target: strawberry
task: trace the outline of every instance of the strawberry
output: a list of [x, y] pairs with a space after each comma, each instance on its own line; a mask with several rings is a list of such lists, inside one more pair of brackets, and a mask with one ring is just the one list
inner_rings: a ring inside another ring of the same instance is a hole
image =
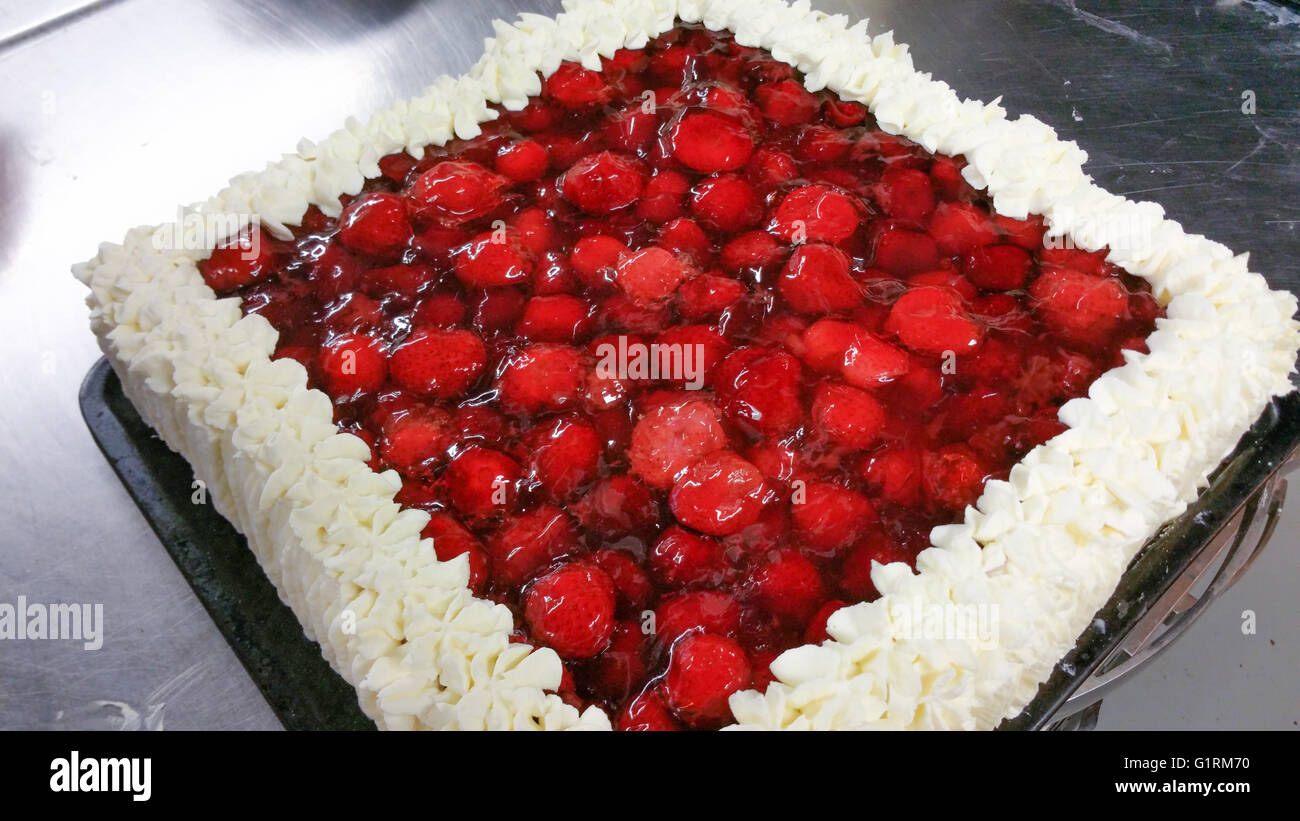
[[526, 303], [521, 317], [515, 328], [516, 334], [533, 341], [544, 342], [571, 342], [587, 336], [594, 325], [593, 307], [583, 299], [565, 294], [547, 296], [535, 296]]
[[665, 530], [648, 554], [649, 566], [657, 581], [662, 585], [673, 588], [718, 586], [726, 580], [731, 569], [722, 545], [717, 541], [697, 535], [675, 525]]
[[648, 689], [626, 703], [619, 715], [616, 723], [619, 731], [674, 731], [682, 729], [657, 689]]
[[702, 457], [689, 467], [674, 486], [668, 500], [674, 515], [681, 523], [710, 535], [726, 535], [735, 533], [757, 521], [762, 510], [766, 490], [761, 472], [731, 450], [721, 450]]
[[756, 102], [764, 117], [778, 125], [789, 126], [809, 123], [816, 115], [820, 102], [798, 82], [792, 79], [785, 79], [774, 82], [761, 84], [754, 91]]
[[249, 285], [266, 274], [274, 263], [274, 256], [269, 239], [260, 227], [254, 226], [217, 246], [206, 259], [199, 261], [197, 266], [206, 284], [221, 295]]
[[543, 505], [508, 520], [487, 539], [486, 546], [492, 565], [493, 578], [499, 583], [512, 587], [519, 587], [539, 570], [577, 547], [577, 535], [564, 512], [555, 506]]
[[400, 264], [367, 270], [361, 278], [359, 286], [362, 292], [374, 299], [379, 299], [391, 295], [413, 295], [437, 281], [437, 273], [428, 266], [420, 264]]
[[670, 488], [700, 458], [727, 446], [727, 437], [720, 424], [718, 411], [710, 402], [699, 400], [687, 400], [659, 406], [644, 415], [633, 430], [628, 456], [631, 469], [649, 486], [660, 489]]
[[646, 641], [637, 621], [623, 621], [615, 625], [608, 647], [591, 662], [591, 688], [599, 698], [620, 702], [646, 679], [646, 667], [643, 657], [643, 652]]
[[623, 152], [635, 154], [647, 149], [655, 137], [657, 124], [654, 113], [645, 111], [639, 101], [625, 107], [607, 118], [602, 129], [602, 134], [609, 145]]
[[733, 639], [711, 634], [687, 636], [674, 646], [664, 681], [664, 689], [668, 705], [679, 718], [692, 727], [705, 728], [716, 727], [731, 717], [727, 700], [731, 694], [747, 688], [751, 681], [751, 670], [745, 651]]
[[637, 214], [639, 218], [656, 224], [668, 222], [683, 215], [686, 209], [685, 198], [690, 189], [690, 183], [684, 175], [670, 170], [660, 170], [645, 183], [640, 200], [637, 205]]
[[413, 212], [427, 219], [433, 219], [455, 224], [482, 216], [494, 210], [500, 202], [500, 191], [507, 182], [477, 163], [457, 160], [449, 160], [437, 164], [417, 177], [407, 196]]
[[932, 452], [928, 451], [922, 454], [922, 484], [927, 499], [934, 504], [955, 512], [974, 502], [982, 490], [987, 471], [979, 462], [972, 450], [964, 445], [951, 445]]
[[350, 250], [380, 258], [398, 256], [413, 238], [413, 230], [407, 214], [406, 204], [398, 195], [378, 193], [365, 195], [352, 200], [344, 209], [339, 219], [339, 241]]
[[334, 398], [350, 397], [373, 392], [383, 385], [388, 374], [382, 342], [376, 338], [361, 334], [345, 334], [334, 339], [321, 348], [317, 360], [318, 372], [323, 379], [325, 390]]
[[503, 453], [484, 447], [471, 447], [458, 453], [448, 466], [444, 479], [452, 505], [468, 520], [483, 520], [508, 512], [515, 501], [521, 470], [519, 464]]
[[455, 254], [455, 275], [461, 282], [470, 287], [485, 288], [509, 285], [522, 282], [532, 274], [532, 263], [519, 247], [517, 236], [512, 232], [499, 232], [494, 230], [480, 233]]
[[792, 505], [792, 518], [804, 545], [816, 556], [833, 556], [854, 542], [869, 527], [877, 522], [878, 516], [869, 499], [861, 494], [830, 482], [810, 482], [804, 487], [804, 500]]
[[539, 483], [557, 499], [566, 499], [595, 478], [600, 451], [600, 442], [594, 428], [586, 422], [574, 417], [561, 417], [546, 425], [534, 428], [525, 436], [523, 445], [528, 457], [531, 478]]
[[924, 226], [935, 206], [935, 197], [929, 176], [920, 170], [899, 166], [889, 166], [883, 173], [875, 189], [875, 197], [885, 212], [893, 219], [915, 225]]
[[944, 202], [937, 207], [929, 222], [929, 232], [941, 250], [946, 254], [964, 254], [979, 246], [996, 243], [999, 231], [988, 214], [971, 204], [958, 202]]
[[782, 270], [778, 286], [780, 294], [792, 308], [801, 313], [814, 314], [850, 311], [862, 302], [862, 287], [850, 274], [850, 260], [842, 251], [830, 245], [819, 243], [798, 246]]
[[877, 239], [875, 249], [875, 265], [889, 272], [905, 276], [934, 268], [939, 262], [938, 248], [934, 240], [925, 233], [899, 228], [892, 228], [883, 232]]
[[660, 226], [654, 243], [683, 263], [691, 265], [706, 265], [712, 254], [712, 243], [700, 224], [689, 218], [678, 218]]
[[860, 206], [850, 195], [833, 186], [818, 184], [795, 189], [784, 197], [773, 213], [767, 230], [786, 242], [800, 242], [805, 241], [839, 243], [852, 235], [861, 222]]
[[570, 262], [579, 278], [589, 287], [605, 290], [611, 287], [615, 280], [615, 270], [624, 256], [631, 253], [627, 246], [615, 238], [597, 235], [583, 238], [576, 243], [570, 253]]
[[895, 504], [912, 507], [919, 505], [921, 498], [921, 467], [920, 454], [916, 449], [899, 446], [891, 446], [876, 452], [863, 464], [861, 472], [869, 489], [880, 497]]
[[524, 619], [530, 634], [564, 658], [590, 658], [605, 650], [614, 631], [615, 589], [608, 576], [596, 566], [581, 562], [573, 562], [564, 565], [539, 578], [529, 586], [524, 595]]
[[405, 390], [432, 398], [449, 399], [460, 396], [477, 381], [485, 366], [487, 353], [482, 340], [472, 332], [465, 330], [450, 330], [428, 327], [414, 332], [391, 352], [388, 365], [394, 383]]
[[603, 152], [586, 156], [572, 165], [562, 177], [560, 185], [565, 197], [580, 209], [592, 214], [607, 214], [626, 207], [637, 201], [644, 184], [642, 173], [630, 158], [607, 152]]
[[526, 306], [526, 297], [522, 291], [509, 287], [489, 288], [470, 295], [471, 301], [470, 305], [471, 311], [470, 324], [481, 336], [488, 337], [510, 329], [520, 321]]
[[606, 104], [612, 99], [614, 92], [606, 83], [600, 73], [584, 68], [580, 63], [564, 62], [544, 81], [542, 96], [564, 108], [574, 110], [589, 108]]
[[833, 96], [829, 96], [824, 102], [822, 114], [824, 120], [829, 124], [837, 127], [844, 128], [858, 125], [864, 122], [868, 113], [867, 109], [859, 103], [841, 100]]
[[623, 257], [616, 267], [615, 280], [620, 289], [635, 303], [645, 305], [663, 301], [670, 297], [687, 277], [688, 267], [663, 248], [650, 247]]
[[722, 249], [720, 256], [722, 267], [730, 272], [755, 271], [762, 271], [779, 263], [786, 252], [771, 235], [764, 231], [752, 231], [740, 235], [729, 241]]
[[715, 317], [721, 312], [745, 297], [748, 291], [744, 284], [736, 280], [725, 277], [705, 274], [689, 279], [679, 287], [676, 295], [678, 312], [685, 320], [698, 320]]
[[1013, 290], [1023, 286], [1030, 272], [1032, 261], [1028, 252], [1014, 245], [990, 245], [980, 247], [968, 253], [963, 262], [963, 272], [977, 286], [993, 290]]
[[812, 412], [814, 428], [836, 445], [853, 450], [869, 448], [878, 441], [886, 421], [885, 410], [868, 391], [828, 381], [820, 383], [814, 393]]
[[743, 167], [753, 152], [754, 144], [752, 136], [738, 121], [731, 117], [710, 111], [686, 114], [672, 126], [670, 133], [670, 143], [672, 155], [678, 162], [700, 173], [709, 174], [725, 171], [733, 171]]
[[966, 314], [959, 295], [947, 288], [929, 286], [915, 288], [904, 293], [895, 303], [886, 322], [886, 330], [897, 337], [908, 348], [919, 353], [940, 355], [950, 351], [958, 355], [973, 352], [983, 340], [984, 330]]
[[797, 360], [784, 351], [753, 347], [738, 349], [721, 362], [714, 371], [711, 380], [723, 411], [732, 420], [765, 435], [782, 435], [798, 428], [803, 419], [803, 409], [800, 397], [802, 370]]
[[393, 416], [384, 426], [380, 449], [382, 459], [405, 476], [424, 477], [431, 475], [433, 468], [443, 461], [449, 448], [455, 443], [456, 433], [453, 420], [447, 412], [437, 408], [428, 407]]
[[691, 189], [691, 207], [700, 224], [712, 230], [733, 233], [749, 228], [758, 223], [762, 216], [762, 203], [754, 190], [742, 176], [732, 173], [708, 178]]
[[913, 275], [906, 280], [907, 285], [912, 288], [930, 286], [942, 287], [951, 290], [968, 303], [978, 298], [978, 290], [972, 282], [950, 268], [941, 269]]
[[509, 360], [498, 382], [499, 400], [510, 410], [534, 413], [546, 410], [561, 410], [576, 402], [582, 390], [585, 372], [580, 352], [570, 347], [551, 344], [534, 344], [522, 349]]
[[803, 127], [800, 131], [795, 150], [796, 157], [805, 163], [827, 165], [839, 162], [849, 154], [854, 145], [847, 134], [835, 128], [820, 124], [813, 124]]
[[608, 575], [615, 587], [620, 605], [629, 611], [638, 613], [646, 608], [654, 598], [656, 590], [648, 575], [631, 555], [624, 551], [606, 548], [593, 553], [591, 559]]
[[503, 176], [515, 182], [530, 182], [539, 179], [546, 172], [549, 162], [549, 156], [545, 147], [539, 142], [529, 139], [522, 139], [502, 147], [498, 152], [495, 161], [495, 170]]
[[1095, 276], [1067, 269], [1045, 270], [1030, 286], [1030, 293], [1035, 305], [1035, 312], [1047, 326], [1067, 341], [1079, 344], [1101, 347], [1103, 342], [1128, 314], [1128, 298], [1121, 283], [1116, 278]]
[[690, 633], [700, 631], [722, 635], [733, 635], [740, 625], [741, 607], [731, 594], [717, 591], [696, 591], [669, 596], [661, 601], [655, 612], [655, 637], [662, 647], [670, 647], [681, 637]]
[[787, 153], [764, 147], [755, 151], [746, 165], [745, 175], [760, 192], [767, 193], [799, 177], [797, 162]]

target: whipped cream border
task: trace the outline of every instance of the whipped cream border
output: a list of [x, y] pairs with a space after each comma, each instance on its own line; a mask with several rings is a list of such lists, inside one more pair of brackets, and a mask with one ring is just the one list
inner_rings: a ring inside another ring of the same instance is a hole
[[[738, 728], [990, 728], [1021, 710], [1111, 594], [1132, 557], [1164, 522], [1180, 514], [1272, 397], [1288, 392], [1300, 338], [1293, 295], [1272, 291], [1241, 256], [1164, 218], [1160, 205], [1128, 201], [1096, 187], [1081, 168], [1087, 154], [1032, 116], [1009, 119], [999, 104], [960, 99], [949, 86], [915, 70], [906, 46], [850, 20], [779, 0], [569, 0], [556, 18], [524, 13], [514, 25], [495, 20], [482, 59], [463, 77], [440, 77], [423, 94], [391, 106], [246, 175], [194, 210], [203, 214], [257, 213], [266, 229], [283, 237], [311, 204], [337, 216], [340, 194], [357, 194], [383, 155], [476, 136], [496, 103], [517, 111], [563, 60], [596, 68], [619, 48], [639, 48], [680, 20], [732, 31], [741, 44], [763, 48], [802, 71], [811, 90], [826, 88], [868, 106], [884, 130], [909, 137], [933, 152], [966, 155], [966, 180], [991, 194], [997, 212], [1013, 218], [1042, 213], [1052, 235], [1067, 235], [1089, 250], [1113, 245], [1108, 259], [1147, 280], [1168, 313], [1148, 340], [1149, 354], [1132, 353], [1059, 412], [1069, 430], [1030, 452], [1005, 481], [991, 482], [960, 524], [937, 527], [914, 572], [902, 563], [872, 568], [881, 599], [838, 610], [828, 623], [829, 641], [788, 650], [772, 664], [776, 681], [764, 692], [737, 692], [730, 701]], [[600, 708], [577, 711], [555, 696], [563, 666], [552, 650], [510, 643], [510, 611], [470, 594], [466, 558], [439, 563], [422, 531], [429, 514], [399, 508], [397, 473], [371, 471], [364, 442], [335, 428], [329, 397], [306, 386], [306, 371], [294, 360], [271, 361], [278, 333], [261, 316], [242, 316], [238, 298], [218, 299], [195, 267], [210, 250], [159, 250], [162, 226], [137, 228], [73, 271], [88, 287], [92, 329], [136, 408], [209, 487], [216, 508], [239, 528], [281, 596], [336, 670], [357, 689], [362, 708], [384, 729], [608, 729], [611, 720]], [[916, 638], [901, 628], [918, 603], [988, 607], [998, 614], [997, 641]], [[1154, 228], [1137, 237], [1116, 233], [1136, 221]]]

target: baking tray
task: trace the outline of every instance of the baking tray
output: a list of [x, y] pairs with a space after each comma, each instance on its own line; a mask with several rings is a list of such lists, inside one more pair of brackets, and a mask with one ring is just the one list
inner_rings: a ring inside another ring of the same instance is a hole
[[[375, 729], [357, 705], [355, 691], [327, 665], [316, 644], [307, 639], [291, 610], [283, 604], [239, 533], [209, 505], [191, 502], [193, 473], [188, 463], [160, 440], [127, 400], [106, 358], [90, 369], [80, 389], [80, 407], [93, 438], [226, 640], [287, 730], [346, 730]], [[1207, 547], [1278, 472], [1300, 445], [1300, 393], [1293, 393], [1274, 401], [1215, 473], [1209, 486], [1181, 517], [1165, 525], [1129, 566], [1114, 594], [1024, 711], [998, 728], [1028, 730], [1049, 728], [1072, 696]]]

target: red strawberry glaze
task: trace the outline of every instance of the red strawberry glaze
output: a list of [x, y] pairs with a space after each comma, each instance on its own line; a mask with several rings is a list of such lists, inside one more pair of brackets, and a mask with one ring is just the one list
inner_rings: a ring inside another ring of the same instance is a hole
[[[337, 424], [370, 444], [373, 466], [402, 476], [398, 502], [431, 511], [426, 533], [443, 561], [467, 556], [473, 590], [512, 609], [519, 639], [553, 648], [565, 661], [565, 700], [603, 706], [621, 729], [711, 728], [727, 722], [730, 693], [771, 681], [771, 660], [794, 645], [827, 640], [826, 623], [835, 609], [879, 596], [870, 574], [875, 563], [913, 562], [935, 525], [956, 522], [990, 477], [1002, 478], [1028, 450], [1063, 430], [1055, 411], [1146, 338], [1163, 312], [1143, 282], [1105, 261], [1105, 254], [1044, 247], [1043, 219], [1013, 220], [992, 213], [988, 198], [964, 182], [961, 157], [941, 157], [880, 130], [865, 107], [805, 89], [797, 71], [724, 35], [684, 25], [593, 70], [565, 63], [528, 107], [483, 124], [481, 137], [381, 159], [381, 172], [332, 219], [311, 207], [290, 240], [256, 230], [254, 248], [222, 247], [199, 267], [207, 283], [281, 331], [276, 358], [294, 358], [334, 401]], [[608, 350], [626, 355], [608, 371]]]

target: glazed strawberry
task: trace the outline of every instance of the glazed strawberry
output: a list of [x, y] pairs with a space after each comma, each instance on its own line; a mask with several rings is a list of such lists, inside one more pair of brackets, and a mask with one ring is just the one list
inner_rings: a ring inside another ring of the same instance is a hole
[[274, 264], [274, 256], [269, 239], [259, 226], [245, 230], [235, 237], [217, 246], [206, 259], [199, 261], [197, 266], [206, 284], [220, 295], [238, 288], [246, 287], [263, 276]]
[[721, 543], [675, 526], [666, 529], [651, 549], [648, 558], [650, 568], [656, 579], [663, 586], [674, 588], [717, 586], [726, 580], [731, 569]]
[[546, 172], [550, 157], [545, 147], [539, 142], [529, 139], [523, 139], [503, 147], [497, 154], [494, 167], [498, 173], [516, 182], [527, 182], [537, 180]]
[[812, 562], [796, 551], [786, 550], [780, 552], [774, 559], [758, 568], [752, 573], [746, 584], [755, 600], [769, 613], [790, 624], [802, 628], [825, 600], [825, 593], [820, 574]]
[[1035, 301], [1035, 309], [1045, 323], [1067, 340], [1084, 344], [1097, 344], [1112, 333], [1128, 312], [1128, 302], [1122, 284], [1114, 278], [1101, 278], [1067, 269], [1056, 269], [1043, 272], [1030, 286], [1030, 295]]
[[619, 288], [635, 303], [644, 305], [661, 301], [670, 297], [687, 277], [689, 268], [663, 248], [650, 247], [623, 257], [616, 268], [615, 280]]
[[539, 578], [528, 587], [524, 597], [524, 618], [531, 634], [565, 658], [589, 658], [598, 654], [608, 646], [614, 627], [615, 591], [612, 583], [602, 570], [590, 564], [574, 562], [565, 565]]
[[600, 451], [600, 441], [594, 428], [583, 420], [571, 417], [561, 417], [546, 425], [533, 428], [524, 439], [532, 479], [539, 483], [557, 499], [564, 499], [595, 478]]
[[385, 463], [393, 467], [406, 476], [429, 476], [434, 468], [445, 460], [448, 449], [456, 442], [456, 432], [453, 420], [444, 410], [429, 407], [416, 410], [395, 416], [384, 426], [380, 447], [380, 454]]
[[591, 688], [598, 697], [619, 703], [643, 683], [646, 677], [646, 667], [642, 652], [647, 642], [637, 621], [624, 621], [616, 624], [607, 648], [591, 662]]
[[827, 629], [827, 623], [831, 615], [846, 605], [844, 601], [837, 599], [833, 599], [823, 604], [810, 620], [805, 630], [803, 639], [806, 644], [820, 644], [830, 639]]
[[340, 218], [339, 240], [351, 250], [376, 257], [389, 257], [398, 255], [414, 237], [407, 213], [406, 205], [400, 197], [392, 194], [368, 194], [353, 200], [344, 208]]
[[912, 557], [906, 550], [880, 532], [875, 532], [853, 547], [843, 564], [840, 575], [840, 589], [851, 599], [869, 601], [879, 598], [880, 594], [871, 578], [871, 574], [874, 564], [911, 563]]
[[998, 236], [997, 228], [987, 214], [971, 204], [958, 202], [944, 202], [937, 207], [929, 223], [929, 232], [943, 252], [950, 254], [964, 254], [980, 246], [996, 243]]
[[860, 206], [846, 193], [830, 185], [809, 185], [794, 190], [785, 196], [775, 210], [768, 228], [771, 233], [787, 242], [817, 242], [838, 243], [850, 237], [857, 229], [861, 221]]
[[641, 194], [644, 182], [642, 173], [632, 161], [625, 157], [608, 152], [603, 152], [582, 158], [562, 176], [561, 187], [566, 198], [579, 208], [593, 214], [604, 214], [616, 211], [635, 202]]
[[678, 288], [677, 295], [678, 302], [677, 311], [685, 320], [697, 320], [713, 317], [745, 297], [748, 291], [744, 284], [730, 278], [705, 274], [689, 279]]
[[762, 474], [751, 464], [732, 451], [722, 450], [702, 457], [689, 467], [674, 486], [669, 498], [670, 507], [678, 520], [688, 526], [710, 535], [724, 535], [735, 533], [757, 521], [764, 502], [765, 490]]
[[761, 271], [778, 263], [784, 258], [786, 252], [771, 235], [764, 231], [752, 231], [740, 235], [728, 242], [721, 251], [720, 260], [725, 269], [733, 272], [750, 271]]
[[865, 120], [868, 113], [866, 108], [859, 103], [840, 100], [830, 96], [823, 105], [823, 119], [828, 123], [838, 127], [845, 128], [861, 124]]
[[784, 126], [798, 125], [810, 122], [817, 113], [819, 106], [817, 98], [796, 81], [791, 78], [761, 85], [754, 92], [756, 102], [764, 117], [771, 121]]
[[622, 731], [675, 731], [683, 729], [670, 710], [657, 689], [648, 689], [627, 703], [618, 716], [617, 728]]
[[365, 294], [377, 300], [390, 295], [413, 295], [437, 280], [437, 274], [430, 266], [419, 264], [401, 264], [371, 269], [365, 272], [359, 284], [360, 290]]
[[797, 158], [808, 164], [826, 165], [836, 163], [844, 159], [849, 153], [853, 145], [848, 135], [838, 129], [819, 124], [812, 124], [801, 129], [796, 146], [795, 154]]
[[933, 239], [923, 232], [891, 227], [878, 237], [875, 248], [875, 265], [894, 274], [905, 276], [932, 269], [939, 263], [938, 247]]
[[967, 315], [958, 295], [950, 289], [938, 287], [919, 287], [908, 291], [895, 302], [886, 323], [886, 329], [910, 349], [917, 352], [939, 355], [949, 352], [960, 355], [976, 350], [983, 339], [983, 329]]
[[700, 728], [717, 726], [731, 717], [727, 700], [731, 694], [747, 688], [751, 681], [751, 670], [746, 652], [732, 639], [711, 634], [687, 636], [674, 646], [664, 682], [666, 701], [675, 714], [689, 725]]
[[1045, 268], [1062, 268], [1101, 277], [1105, 272], [1106, 266], [1106, 251], [1088, 252], [1080, 249], [1067, 247], [1056, 248], [1040, 246], [1036, 249], [1040, 263]]
[[768, 436], [785, 434], [797, 428], [803, 420], [804, 413], [800, 397], [802, 370], [794, 357], [783, 351], [752, 347], [739, 349], [722, 361], [715, 370], [711, 380], [724, 413], [733, 420]]
[[688, 114], [680, 119], [670, 130], [670, 143], [673, 157], [689, 168], [705, 174], [736, 170], [744, 166], [753, 151], [754, 145], [752, 136], [738, 121], [729, 116], [707, 111]]
[[922, 455], [922, 485], [926, 496], [932, 503], [951, 510], [960, 510], [969, 504], [973, 504], [982, 489], [986, 475], [986, 471], [969, 447], [962, 445], [951, 445], [934, 452], [928, 452]]
[[656, 610], [654, 623], [656, 640], [664, 647], [669, 647], [684, 635], [701, 631], [721, 635], [732, 635], [738, 629], [741, 617], [741, 606], [730, 593], [704, 590], [673, 595], [662, 600]]
[[485, 288], [515, 284], [526, 280], [532, 272], [532, 262], [522, 253], [511, 233], [492, 230], [478, 235], [467, 245], [455, 254], [455, 275], [461, 282], [470, 287]]
[[448, 466], [445, 476], [445, 482], [451, 503], [467, 520], [486, 519], [508, 512], [515, 501], [517, 494], [517, 485], [522, 473], [519, 464], [503, 453], [484, 447], [471, 447], [458, 453]]
[[691, 208], [701, 225], [716, 231], [737, 232], [756, 225], [762, 217], [762, 204], [756, 192], [742, 176], [732, 173], [709, 178], [701, 182], [691, 189]]
[[814, 391], [812, 415], [814, 429], [838, 446], [853, 450], [871, 447], [878, 441], [886, 421], [886, 413], [880, 402], [867, 391], [825, 380]]
[[920, 453], [915, 449], [899, 446], [886, 448], [873, 454], [863, 465], [862, 473], [870, 489], [882, 498], [899, 505], [910, 506], [919, 505], [921, 500], [921, 468]]
[[493, 578], [502, 584], [513, 587], [521, 585], [542, 568], [576, 548], [577, 536], [570, 521], [561, 509], [548, 505], [543, 505], [530, 511], [523, 513], [508, 521], [488, 538], [486, 545], [492, 565]]
[[850, 260], [844, 253], [831, 245], [813, 243], [797, 247], [782, 271], [778, 286], [781, 296], [798, 312], [812, 314], [820, 314], [850, 311], [862, 302], [862, 287], [850, 274]]
[[978, 248], [967, 254], [963, 262], [963, 272], [975, 284], [982, 288], [998, 290], [1012, 290], [1023, 286], [1029, 274], [1032, 264], [1029, 253], [1022, 248], [1012, 245], [991, 245]]
[[451, 160], [438, 163], [417, 177], [407, 196], [414, 212], [427, 218], [459, 223], [485, 215], [495, 209], [500, 201], [500, 191], [506, 183], [503, 179], [475, 162]]
[[606, 83], [600, 73], [584, 68], [580, 63], [564, 62], [546, 80], [543, 86], [543, 96], [567, 109], [583, 109], [606, 104], [613, 98], [613, 90]]
[[535, 344], [522, 349], [508, 361], [498, 383], [500, 400], [509, 409], [534, 413], [539, 411], [563, 409], [576, 402], [582, 390], [585, 374], [580, 352], [571, 347], [549, 344]]
[[615, 587], [620, 605], [628, 610], [638, 614], [646, 608], [655, 596], [655, 586], [641, 565], [627, 552], [611, 549], [601, 549], [592, 554], [591, 559], [608, 575]]
[[874, 507], [866, 496], [831, 482], [809, 482], [803, 489], [802, 498], [796, 496], [792, 505], [792, 519], [804, 545], [816, 556], [833, 556], [855, 541], [878, 520]]
[[583, 238], [575, 244], [570, 254], [570, 262], [577, 274], [588, 287], [599, 288], [612, 287], [615, 280], [615, 270], [624, 256], [631, 253], [626, 244], [612, 237], [597, 235]]
[[486, 338], [507, 330], [515, 326], [521, 320], [527, 301], [525, 294], [519, 289], [507, 287], [489, 288], [470, 295], [470, 306], [471, 313], [469, 324], [476, 332]]
[[488, 579], [489, 573], [487, 555], [480, 541], [475, 537], [449, 514], [435, 512], [430, 514], [430, 520], [422, 532], [422, 537], [432, 539], [435, 553], [439, 561], [447, 562], [461, 555], [467, 555], [470, 571], [469, 586], [477, 592], [481, 592]]
[[797, 178], [799, 174], [797, 163], [788, 153], [764, 147], [754, 152], [745, 169], [746, 176], [757, 189], [765, 193]]
[[587, 336], [594, 324], [593, 307], [583, 299], [564, 294], [532, 297], [525, 305], [523, 314], [515, 328], [518, 335], [537, 342], [571, 342]]
[[388, 373], [382, 342], [372, 337], [361, 334], [347, 334], [336, 338], [321, 349], [317, 361], [318, 372], [322, 378], [326, 389], [332, 396], [349, 396], [373, 392], [383, 385]]
[[708, 235], [700, 225], [693, 219], [682, 217], [661, 225], [655, 239], [655, 244], [687, 265], [701, 266], [706, 265], [712, 253], [712, 243]]
[[461, 395], [478, 380], [485, 366], [487, 352], [482, 340], [471, 331], [425, 328], [415, 332], [392, 351], [388, 365], [394, 383], [407, 391], [437, 399], [450, 399]]
[[711, 403], [701, 400], [687, 400], [659, 406], [644, 415], [633, 430], [628, 456], [631, 470], [652, 488], [666, 489], [672, 487], [685, 471], [702, 457], [726, 446], [728, 440], [720, 424], [718, 411]]
[[643, 188], [640, 200], [637, 205], [637, 214], [639, 218], [655, 223], [665, 223], [683, 215], [686, 210], [685, 200], [691, 184], [684, 175], [670, 170], [661, 170], [648, 180]]
[[885, 169], [875, 190], [875, 197], [885, 212], [894, 219], [923, 227], [935, 207], [935, 197], [929, 176], [922, 171], [901, 166], [891, 166]]
[[607, 119], [602, 129], [602, 133], [607, 143], [623, 152], [633, 154], [638, 153], [648, 148], [655, 136], [657, 124], [654, 113], [646, 110], [640, 101], [627, 106]]

